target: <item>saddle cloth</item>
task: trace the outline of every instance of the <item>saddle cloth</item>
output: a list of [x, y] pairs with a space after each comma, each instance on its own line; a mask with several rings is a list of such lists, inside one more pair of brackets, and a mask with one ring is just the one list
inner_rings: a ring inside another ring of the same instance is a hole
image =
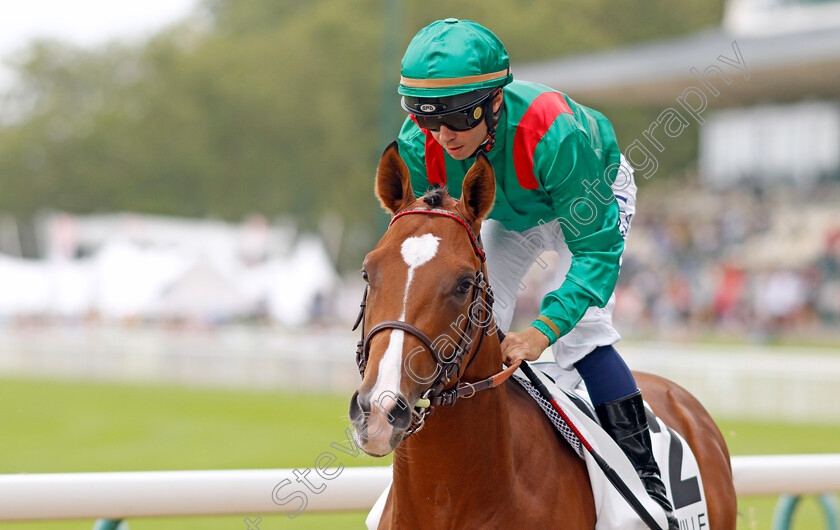
[[[530, 363], [531, 367], [551, 392], [554, 398], [582, 435], [619, 475], [647, 510], [660, 524], [662, 528], [667, 528], [663, 510], [646, 493], [641, 481], [624, 453], [598, 423], [587, 392], [577, 372], [564, 370], [554, 363]], [[655, 416], [646, 402], [646, 411], [650, 428], [654, 456], [659, 466], [662, 478], [681, 528], [709, 528], [706, 501], [698, 465], [690, 448], [684, 439]], [[620, 529], [635, 529], [644, 530], [648, 528], [608, 480], [601, 469], [549, 403], [545, 401], [521, 371], [517, 371], [513, 377], [538, 403], [558, 430], [577, 453], [586, 460], [595, 501], [597, 517], [596, 530]]]
[[[663, 529], [667, 527], [665, 515], [660, 506], [648, 496], [638, 476], [624, 453], [597, 422], [587, 393], [576, 371], [567, 371], [552, 363], [529, 363], [535, 372], [551, 392], [555, 400], [598, 454], [604, 458]], [[709, 530], [706, 501], [696, 459], [684, 439], [655, 416], [646, 404], [654, 455], [681, 528], [703, 528]], [[649, 530], [645, 524], [609, 481], [595, 461], [547, 401], [543, 399], [521, 371], [514, 373], [514, 379], [532, 395], [573, 449], [585, 460], [589, 474], [597, 515], [596, 530]], [[368, 529], [377, 529], [390, 488], [390, 483], [377, 501], [366, 519]]]

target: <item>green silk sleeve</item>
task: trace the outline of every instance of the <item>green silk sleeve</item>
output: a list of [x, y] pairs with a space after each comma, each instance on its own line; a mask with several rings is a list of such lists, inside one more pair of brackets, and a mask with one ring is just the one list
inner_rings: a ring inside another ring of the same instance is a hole
[[422, 132], [410, 118], [407, 118], [404, 123], [399, 135], [398, 140], [399, 154], [408, 167], [410, 175], [412, 187], [415, 197], [419, 197], [423, 195], [428, 191], [429, 187], [428, 177], [426, 173], [425, 158], [425, 136]]
[[556, 327], [559, 334], [543, 321], [535, 320], [531, 325], [545, 334], [552, 343], [570, 331], [583, 316], [587, 309], [593, 306], [604, 307], [613, 293], [618, 278], [620, 258], [624, 248], [624, 241], [619, 231], [619, 208], [613, 193], [602, 172], [603, 165], [582, 131], [571, 131], [560, 143], [547, 141], [538, 145], [535, 160], [541, 162], [535, 169], [543, 187], [549, 195], [558, 221], [557, 231], [561, 231], [572, 255], [571, 265], [563, 283], [544, 297], [541, 306], [541, 316], [547, 317]]

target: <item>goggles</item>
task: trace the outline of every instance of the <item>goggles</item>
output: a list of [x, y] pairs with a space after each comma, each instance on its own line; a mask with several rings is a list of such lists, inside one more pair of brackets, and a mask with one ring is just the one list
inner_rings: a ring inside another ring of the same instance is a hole
[[412, 114], [417, 124], [420, 128], [432, 131], [439, 131], [442, 124], [454, 131], [466, 131], [474, 128], [482, 122], [486, 114], [491, 111], [492, 102], [499, 89], [493, 88], [488, 90], [484, 90], [443, 98], [419, 98], [406, 96], [402, 98], [401, 105], [404, 110]]

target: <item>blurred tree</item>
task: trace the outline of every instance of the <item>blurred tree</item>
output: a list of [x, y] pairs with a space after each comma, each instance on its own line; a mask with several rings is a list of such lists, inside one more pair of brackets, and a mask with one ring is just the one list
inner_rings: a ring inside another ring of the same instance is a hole
[[[411, 36], [425, 23], [451, 16], [475, 20], [493, 29], [507, 45], [513, 64], [685, 32], [719, 22], [723, 0], [701, 3], [685, 0], [652, 0], [642, 3], [625, 0], [591, 0], [573, 3], [567, 0], [464, 0], [456, 5], [438, 0], [405, 0], [402, 5], [403, 21], [396, 30], [402, 37], [399, 53], [384, 53], [386, 3], [400, 0], [207, 0], [194, 20], [166, 30], [141, 45], [110, 45], [88, 51], [52, 41], [35, 43], [17, 66], [21, 82], [7, 98], [6, 124], [0, 130], [0, 210], [25, 218], [45, 206], [79, 213], [122, 210], [189, 216], [213, 216], [236, 220], [255, 210], [270, 216], [294, 215], [304, 227], [315, 228], [326, 211], [335, 211], [348, 227], [344, 234], [376, 233], [382, 230], [382, 215], [372, 195], [372, 175], [381, 149], [380, 114], [384, 71], [392, 71], [394, 92], [400, 64], [382, 65], [383, 57], [400, 57]], [[341, 266], [357, 268], [363, 249], [350, 242]], [[646, 127], [644, 111], [627, 115]]]

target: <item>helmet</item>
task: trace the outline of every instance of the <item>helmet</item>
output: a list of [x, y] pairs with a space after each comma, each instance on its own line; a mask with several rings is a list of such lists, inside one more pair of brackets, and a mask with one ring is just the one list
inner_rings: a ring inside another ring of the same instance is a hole
[[475, 22], [450, 18], [437, 21], [420, 30], [410, 43], [402, 60], [399, 92], [402, 96], [402, 108], [413, 115], [421, 127], [434, 130], [442, 124], [454, 130], [468, 130], [484, 120], [488, 127], [488, 140], [479, 148], [489, 153], [495, 143], [495, 127], [501, 115], [501, 107], [495, 114], [492, 109], [493, 100], [499, 89], [512, 81], [508, 55], [501, 41], [491, 32]]
[[491, 32], [475, 22], [449, 18], [437, 21], [420, 30], [410, 43], [401, 63], [401, 78], [398, 92], [404, 96], [423, 98], [440, 98], [462, 94], [485, 88], [505, 86], [512, 81], [508, 55], [501, 41]]

